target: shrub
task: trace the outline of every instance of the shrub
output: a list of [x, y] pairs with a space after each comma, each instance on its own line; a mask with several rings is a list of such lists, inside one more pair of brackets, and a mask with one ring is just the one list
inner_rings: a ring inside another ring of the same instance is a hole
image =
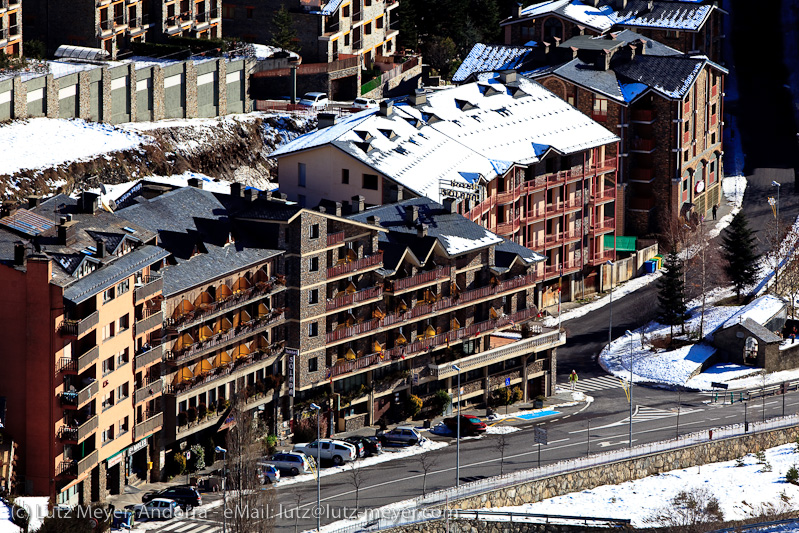
[[217, 405], [217, 412], [222, 412], [226, 411], [229, 407], [230, 405], [228, 400], [223, 398], [224, 399], [220, 399]]
[[178, 426], [185, 426], [187, 423], [187, 415], [185, 411], [180, 411], [177, 418], [178, 424]]
[[760, 471], [762, 473], [772, 472], [772, 465], [769, 463], [771, 462], [765, 461], [767, 462], [763, 463], [763, 466]]
[[507, 387], [503, 387], [494, 391], [493, 394], [494, 404], [497, 406], [506, 406], [512, 404], [512, 395], [511, 390]]
[[444, 414], [452, 403], [452, 398], [444, 389], [438, 389], [429, 401], [430, 406], [434, 416], [438, 416]]
[[191, 406], [186, 411], [187, 419], [189, 423], [193, 423], [196, 421], [197, 417], [197, 410], [195, 407]]
[[208, 409], [204, 403], [200, 403], [197, 409], [197, 413], [200, 419], [205, 419], [208, 413]]
[[514, 403], [519, 402], [523, 400], [524, 394], [522, 388], [518, 386], [515, 386], [512, 390], [512, 402]]
[[755, 457], [757, 461], [758, 464], [766, 464], [766, 459], [765, 452], [761, 450], [755, 453]]
[[796, 485], [799, 485], [799, 471], [795, 464], [788, 469], [785, 475], [786, 482]]
[[183, 474], [186, 470], [186, 459], [182, 452], [177, 452], [170, 456], [171, 460], [168, 466], [168, 470], [171, 475], [176, 476]]
[[216, 402], [212, 401], [213, 402], [209, 402], [207, 408], [209, 416], [217, 411], [217, 406]]
[[195, 444], [190, 448], [191, 454], [190, 463], [190, 470], [194, 472], [195, 471], [201, 470], [206, 467], [205, 460], [205, 451], [203, 447], [199, 444]]
[[417, 416], [422, 409], [423, 403], [420, 397], [416, 395], [409, 395], [407, 402], [407, 410], [410, 417], [413, 418]]
[[735, 466], [738, 467], [744, 467], [745, 465], [745, 461], [743, 457], [741, 457], [737, 459], [736, 460]]
[[267, 435], [262, 441], [265, 453], [270, 456], [275, 453], [278, 441], [277, 437], [274, 435]]
[[[293, 439], [295, 443], [309, 442], [315, 440], [317, 437], [317, 419], [315, 415], [310, 417], [302, 419], [295, 424]], [[319, 436], [324, 437], [327, 433], [327, 416], [320, 416], [319, 421]]]

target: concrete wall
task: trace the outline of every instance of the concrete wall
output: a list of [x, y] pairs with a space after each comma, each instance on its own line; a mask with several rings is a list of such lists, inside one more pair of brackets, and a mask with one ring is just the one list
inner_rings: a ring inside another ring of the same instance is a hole
[[176, 62], [162, 67], [149, 63], [131, 63], [110, 67], [98, 67], [55, 77], [51, 74], [26, 79], [18, 78], [0, 81], [0, 122], [31, 117], [78, 118], [100, 122], [116, 123], [158, 120], [166, 118], [214, 117], [231, 113], [249, 112], [254, 108], [248, 94], [249, 84], [247, 73], [253, 66], [253, 60], [229, 60], [219, 58], [199, 61]]

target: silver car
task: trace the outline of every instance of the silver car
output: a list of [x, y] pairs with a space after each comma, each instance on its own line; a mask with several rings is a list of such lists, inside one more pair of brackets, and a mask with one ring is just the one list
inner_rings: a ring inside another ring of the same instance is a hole
[[313, 472], [314, 466], [314, 460], [303, 453], [299, 452], [278, 452], [271, 457], [268, 462], [275, 466], [279, 471], [293, 475], [303, 474]]
[[400, 426], [384, 433], [378, 437], [384, 445], [414, 445], [422, 443], [425, 439], [416, 429], [410, 426]]

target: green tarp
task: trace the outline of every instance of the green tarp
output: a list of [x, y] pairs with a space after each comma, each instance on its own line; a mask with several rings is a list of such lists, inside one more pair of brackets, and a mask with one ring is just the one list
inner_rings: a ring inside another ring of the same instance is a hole
[[604, 249], [612, 249], [614, 248], [619, 252], [634, 252], [636, 249], [636, 237], [628, 236], [615, 236], [615, 247], [614, 246], [614, 235], [604, 235]]

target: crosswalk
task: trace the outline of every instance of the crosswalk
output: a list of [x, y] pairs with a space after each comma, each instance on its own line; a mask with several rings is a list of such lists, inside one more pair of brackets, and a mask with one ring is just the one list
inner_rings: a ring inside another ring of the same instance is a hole
[[[665, 418], [674, 417], [678, 414], [676, 408], [665, 410], [667, 409], [662, 409], [639, 405], [635, 407], [635, 411], [633, 415], [633, 422], [657, 420]], [[700, 411], [703, 409], [693, 409], [685, 407], [680, 408], [680, 414], [684, 415]], [[629, 421], [629, 416], [624, 420]]]
[[159, 529], [150, 529], [150, 531], [154, 531], [158, 533], [219, 533], [223, 530], [221, 524], [214, 522], [206, 522], [191, 520], [184, 520], [176, 519], [174, 522], [170, 523]]
[[[613, 376], [601, 376], [594, 378], [590, 378], [583, 380], [578, 380], [574, 385], [574, 390], [585, 393], [596, 391], [622, 387], [622, 380]], [[571, 384], [567, 383], [564, 387], [568, 390], [571, 390]]]

